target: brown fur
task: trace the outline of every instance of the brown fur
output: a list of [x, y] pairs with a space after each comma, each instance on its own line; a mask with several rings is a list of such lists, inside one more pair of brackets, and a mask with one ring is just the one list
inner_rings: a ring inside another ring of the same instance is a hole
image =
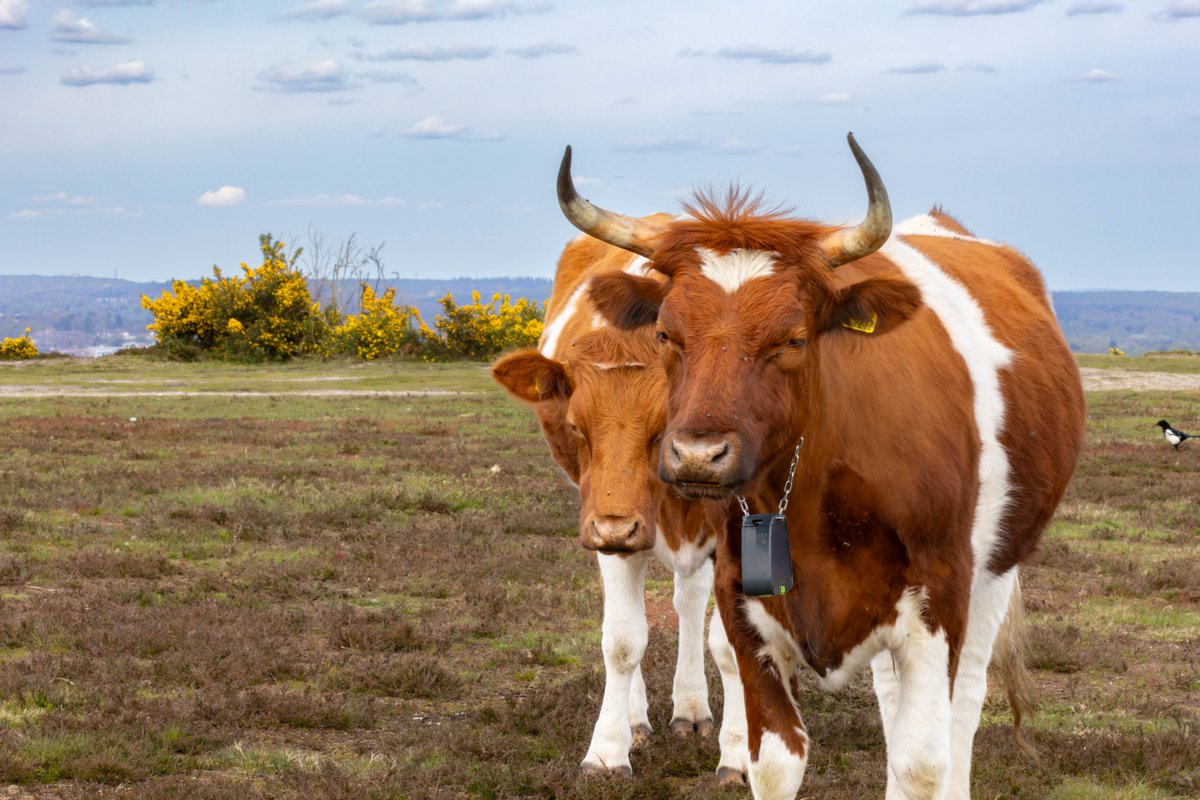
[[[759, 209], [758, 200], [733, 189], [721, 203], [710, 194], [700, 195], [687, 207], [694, 218], [671, 223], [653, 257], [653, 265], [670, 279], [655, 325], [670, 344], [663, 357], [670, 387], [666, 436], [725, 437], [734, 465], [723, 468], [721, 489], [696, 488], [709, 496], [747, 495], [758, 513], [775, 508], [795, 442], [806, 437], [788, 515], [796, 588], [784, 597], [762, 600], [764, 608], [792, 633], [813, 669], [825, 674], [876, 627], [894, 620], [897, 599], [908, 586], [926, 590], [925, 621], [931, 630], [942, 629], [950, 646], [951, 682], [965, 633], [973, 564], [970, 538], [977, 496], [980, 443], [974, 417], [972, 381], [939, 318], [921, 303], [919, 291], [881, 254], [870, 255], [834, 274], [824, 265], [819, 244], [834, 228]], [[1082, 443], [1083, 401], [1077, 372], [1047, 304], [1044, 286], [1034, 267], [1012, 250], [942, 237], [911, 237], [908, 241], [971, 291], [998, 339], [1015, 352], [1013, 364], [1001, 374], [1008, 412], [1001, 442], [1008, 455], [1013, 488], [1000, 543], [987, 567], [998, 575], [1029, 556], [1066, 488]], [[716, 584], [718, 602], [743, 671], [752, 753], [766, 728], [784, 737], [800, 717], [784, 700], [783, 678], [756, 656], [763, 642], [743, 615], [738, 528], [732, 521], [718, 549]], [[749, 281], [731, 295], [699, 273], [698, 247], [722, 254], [738, 248], [777, 252], [775, 273]], [[874, 334], [851, 332], [842, 323], [875, 314], [880, 318]], [[965, 236], [966, 228], [937, 208], [938, 222]], [[1021, 697], [1014, 694], [1015, 714], [1025, 713]]]

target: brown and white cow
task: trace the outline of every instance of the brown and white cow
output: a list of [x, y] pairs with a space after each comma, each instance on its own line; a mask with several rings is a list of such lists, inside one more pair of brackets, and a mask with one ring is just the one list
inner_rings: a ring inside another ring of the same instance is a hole
[[[604, 590], [602, 645], [606, 676], [604, 696], [590, 745], [582, 764], [584, 770], [632, 774], [628, 755], [634, 740], [644, 740], [650, 732], [646, 689], [639, 666], [649, 637], [643, 594], [647, 569], [653, 556], [674, 573], [674, 605], [679, 617], [678, 655], [673, 688], [672, 731], [708, 733], [713, 728], [704, 665], [704, 621], [713, 580], [713, 557], [717, 535], [724, 523], [724, 504], [680, 499], [656, 475], [658, 441], [666, 420], [666, 379], [652, 330], [626, 331], [604, 324], [590, 298], [589, 287], [603, 276], [647, 274], [646, 260], [582, 235], [566, 247], [558, 266], [545, 329], [538, 348], [512, 353], [496, 361], [492, 374], [510, 393], [534, 406], [552, 455], [581, 491], [580, 540], [584, 548], [596, 551]], [[714, 614], [708, 643], [721, 673], [725, 697], [718, 775], [722, 780], [740, 782], [749, 762], [741, 691], [735, 658], [718, 615]], [[647, 218], [647, 224], [664, 224], [669, 217]]]
[[661, 344], [670, 393], [659, 467], [661, 477], [691, 498], [746, 498], [753, 513], [775, 512], [797, 443], [804, 439], [786, 514], [795, 587], [781, 597], [752, 598], [741, 594], [740, 516], [734, 503], [717, 554], [715, 591], [744, 685], [750, 752], [750, 782], [756, 798], [792, 798], [801, 786], [810, 743], [798, 707], [797, 671], [807, 662], [824, 688], [836, 689], [870, 663], [888, 747], [888, 798], [969, 798], [971, 748], [986, 690], [986, 669], [1002, 622], [1016, 597], [1018, 564], [1032, 553], [1072, 474], [1082, 444], [1084, 405], [1078, 372], [1060, 333], [1041, 277], [1016, 250], [973, 236], [940, 210], [892, 228], [890, 207], [880, 176], [850, 136], [850, 145], [866, 180], [871, 205], [859, 227], [833, 227], [763, 210], [749, 194], [733, 190], [723, 199], [701, 194], [687, 207], [688, 217], [667, 221], [634, 219], [600, 209], [577, 195], [571, 180], [569, 147], [560, 170], [559, 198], [569, 220], [593, 236], [645, 257], [665, 281], [622, 273], [594, 279], [590, 292], [607, 319], [627, 330], [652, 325]]

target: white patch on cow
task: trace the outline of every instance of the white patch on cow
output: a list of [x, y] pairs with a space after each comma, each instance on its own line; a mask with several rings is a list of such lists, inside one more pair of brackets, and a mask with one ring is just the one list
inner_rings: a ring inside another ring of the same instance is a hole
[[636, 256], [624, 267], [623, 271], [629, 274], [643, 277], [647, 277], [652, 271], [649, 267], [648, 259], [642, 256]]
[[697, 251], [701, 259], [701, 273], [717, 284], [728, 293], [732, 293], [749, 280], [773, 274], [777, 254], [773, 252], [736, 249], [724, 255], [718, 255], [713, 251], [699, 247]]
[[794, 753], [777, 733], [767, 730], [762, 735], [757, 759], [751, 762], [749, 770], [749, 778], [753, 797], [757, 800], [794, 800], [802, 784], [807, 760], [807, 753], [801, 755]]
[[593, 315], [591, 326], [594, 329], [605, 327], [607, 323], [602, 314], [596, 311]]
[[981, 444], [978, 469], [980, 486], [972, 528], [972, 545], [976, 575], [985, 568], [1000, 534], [1001, 525], [1007, 506], [1010, 485], [1008, 458], [999, 440], [1004, 425], [1005, 405], [1000, 383], [1000, 371], [1011, 363], [1013, 353], [995, 338], [979, 305], [963, 285], [950, 277], [919, 251], [894, 235], [880, 249], [921, 291], [924, 303], [936, 313], [950, 337], [952, 345], [965, 362], [974, 387], [974, 415]]
[[801, 663], [801, 655], [795, 638], [779, 621], [766, 610], [762, 601], [748, 597], [742, 600], [746, 618], [758, 634], [763, 643], [756, 655], [761, 663], [773, 663], [790, 698], [790, 679], [798, 669]]
[[[690, 539], [685, 539], [675, 551], [668, 546], [660, 528], [657, 532], [653, 553], [662, 564], [676, 574], [689, 575], [705, 567], [709, 562], [716, 545], [715, 537], [711, 537], [699, 544]], [[703, 531], [695, 531], [694, 535], [700, 535]]]
[[987, 672], [994, 644], [1006, 647], [1008, 642], [994, 642], [1008, 610], [1010, 598], [1017, 583], [1018, 571], [1016, 567], [998, 577], [985, 571], [977, 574], [972, 590], [965, 638], [960, 654], [955, 680], [952, 704], [950, 797], [957, 800], [970, 798], [970, 780], [973, 740], [978, 727], [981, 710], [987, 694]]
[[615, 363], [592, 362], [593, 367], [602, 371], [607, 371], [619, 368], [640, 368], [645, 367], [645, 363], [634, 361]]
[[539, 345], [539, 350], [544, 357], [551, 359], [556, 358], [559, 339], [568, 322], [574, 315], [589, 286], [589, 282], [584, 280], [570, 296], [566, 305], [545, 327]]
[[935, 218], [929, 215], [923, 215], [908, 219], [895, 225], [894, 233], [899, 235], [934, 236], [987, 245], [995, 247], [1002, 247], [1000, 243], [990, 240], [983, 239], [953, 231], [945, 227]]
[[866, 638], [844, 655], [838, 667], [825, 673], [817, 675], [818, 685], [825, 691], [840, 691], [856, 675], [881, 652], [899, 649], [910, 636], [927, 633], [922, 617], [925, 601], [924, 589], [910, 588], [902, 594], [896, 605], [897, 617], [893, 624], [875, 628]]
[[[708, 602], [713, 583], [713, 568], [711, 559], [704, 559], [699, 568], [685, 572], [675, 571], [673, 602], [679, 621], [679, 633], [677, 659], [672, 692], [673, 708], [672, 722], [682, 720], [693, 723], [711, 723], [712, 715], [708, 702], [707, 681], [704, 668], [704, 625]], [[685, 548], [696, 549], [688, 543]]]
[[644, 717], [644, 698], [631, 698], [635, 672], [639, 667], [649, 637], [644, 604], [644, 583], [650, 555], [644, 551], [626, 556], [597, 554], [604, 590], [604, 613], [602, 627], [602, 648], [606, 672], [604, 695], [587, 754], [582, 763], [586, 767], [608, 770], [629, 767], [629, 752], [632, 742], [631, 717]]
[[724, 768], [747, 774], [749, 765], [748, 733], [744, 699], [744, 692], [734, 650], [728, 639], [719, 608], [715, 607], [710, 623], [708, 640], [709, 650], [720, 674], [724, 697], [722, 725], [719, 735], [720, 756], [717, 772]]

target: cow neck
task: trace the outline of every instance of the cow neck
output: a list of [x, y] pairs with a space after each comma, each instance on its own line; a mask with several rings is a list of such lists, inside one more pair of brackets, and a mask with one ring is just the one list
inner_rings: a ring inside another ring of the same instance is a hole
[[[800, 436], [792, 455], [787, 474], [780, 497], [777, 514], [781, 516], [785, 514], [789, 503], [789, 499], [793, 486], [796, 470], [799, 463], [801, 450], [804, 444], [804, 437]], [[737, 499], [743, 515], [747, 517], [751, 515], [748, 503], [744, 496], [738, 495]]]

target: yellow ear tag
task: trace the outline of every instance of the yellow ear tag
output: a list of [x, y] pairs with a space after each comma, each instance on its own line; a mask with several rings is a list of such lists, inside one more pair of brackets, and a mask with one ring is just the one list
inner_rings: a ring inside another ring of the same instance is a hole
[[873, 312], [869, 321], [862, 321], [852, 318], [842, 324], [845, 328], [869, 334], [874, 332], [878, 319], [877, 313]]

